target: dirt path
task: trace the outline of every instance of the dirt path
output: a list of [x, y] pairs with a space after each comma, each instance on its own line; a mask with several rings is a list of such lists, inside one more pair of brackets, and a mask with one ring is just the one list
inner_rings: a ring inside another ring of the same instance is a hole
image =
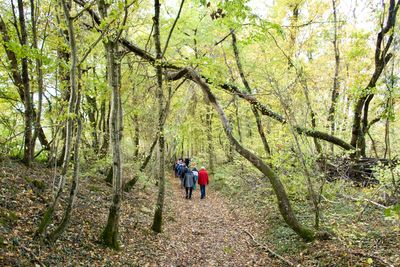
[[174, 214], [174, 221], [165, 224], [164, 233], [168, 235], [169, 243], [166, 244], [165, 253], [161, 258], [166, 261], [160, 263], [170, 266], [269, 266], [273, 265], [267, 254], [252, 244], [250, 239], [243, 231], [243, 229], [248, 229], [252, 222], [247, 221], [240, 216], [236, 211], [232, 211], [219, 195], [207, 188], [207, 196], [205, 200], [200, 200], [200, 192], [199, 188], [196, 189], [191, 200], [185, 199], [184, 190], [180, 188], [177, 178], [171, 178], [173, 193], [169, 195], [166, 204], [172, 206], [171, 212]]

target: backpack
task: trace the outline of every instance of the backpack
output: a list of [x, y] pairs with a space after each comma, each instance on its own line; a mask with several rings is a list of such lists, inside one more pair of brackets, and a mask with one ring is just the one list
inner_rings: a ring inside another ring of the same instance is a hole
[[[195, 180], [193, 172], [189, 169], [188, 168], [185, 174], [185, 177], [183, 178], [187, 179], [191, 179], [192, 183], [195, 184]], [[185, 183], [186, 185], [186, 182]]]

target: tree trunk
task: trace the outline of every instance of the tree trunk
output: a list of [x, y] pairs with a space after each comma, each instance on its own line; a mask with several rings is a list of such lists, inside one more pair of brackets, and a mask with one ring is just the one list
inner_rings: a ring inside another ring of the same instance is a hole
[[82, 125], [81, 119], [79, 114], [80, 100], [80, 96], [78, 96], [77, 105], [76, 115], [78, 116], [77, 121], [77, 126], [78, 126], [74, 148], [74, 162], [73, 179], [70, 191], [70, 197], [69, 195], [68, 205], [65, 211], [61, 222], [58, 226], [49, 236], [49, 241], [53, 243], [62, 235], [67, 228], [68, 224], [69, 224], [77, 194], [78, 190], [79, 180], [79, 164], [80, 158], [79, 151], [79, 147], [81, 143]]
[[[352, 129], [351, 146], [358, 148], [357, 152], [352, 155], [354, 157], [365, 156], [366, 147], [365, 140], [365, 135], [368, 130], [368, 121], [369, 105], [375, 94], [369, 92], [370, 89], [374, 88], [385, 67], [393, 56], [393, 54], [388, 52], [394, 40], [394, 28], [396, 20], [396, 15], [400, 5], [400, 0], [396, 4], [395, 0], [390, 0], [390, 4], [386, 23], [377, 36], [375, 51], [375, 67], [374, 72], [367, 86], [363, 91], [363, 96], [358, 99], [355, 106]], [[390, 34], [386, 41], [384, 37], [389, 33]]]
[[[71, 79], [70, 75], [71, 75], [70, 71], [63, 64], [59, 64], [58, 70], [61, 77], [61, 93], [62, 99], [66, 102], [70, 100], [71, 94]], [[62, 166], [65, 156], [65, 151], [67, 134], [66, 123], [62, 126], [61, 133], [61, 137], [62, 145], [61, 152], [57, 160], [57, 166]], [[59, 60], [64, 62], [66, 65], [70, 65], [70, 56], [71, 58], [70, 52], [62, 48], [58, 48], [57, 51]], [[62, 32], [64, 38], [69, 39], [67, 30]], [[63, 105], [62, 110], [65, 109]]]
[[[212, 114], [213, 116], [212, 110], [210, 105], [207, 105], [206, 112], [206, 122], [207, 130], [206, 128], [207, 139], [208, 147], [207, 145], [208, 155], [208, 164], [209, 164], [208, 168], [210, 176], [213, 176], [215, 171], [214, 161], [215, 157], [214, 152], [214, 148], [212, 130]], [[229, 154], [232, 155], [232, 161], [233, 159], [233, 154]]]
[[[110, 137], [110, 130], [109, 126], [110, 124], [111, 108], [110, 103], [108, 103], [107, 116], [103, 121], [103, 141], [102, 145], [100, 149], [100, 155], [101, 157], [105, 157], [108, 154]], [[105, 104], [104, 106], [104, 112], [106, 111]]]
[[302, 238], [307, 241], [313, 241], [316, 237], [315, 233], [310, 229], [300, 224], [297, 219], [291, 207], [291, 205], [283, 185], [278, 177], [268, 165], [263, 162], [263, 160], [245, 148], [233, 137], [231, 128], [225, 114], [214, 95], [211, 92], [209, 86], [201, 78], [197, 73], [188, 69], [188, 73], [192, 78], [200, 87], [210, 102], [218, 113], [223, 124], [226, 135], [235, 148], [237, 152], [249, 161], [267, 177], [268, 177], [278, 200], [278, 206], [282, 216], [287, 224]]
[[[244, 71], [241, 63], [239, 54], [239, 50], [237, 46], [236, 35], [233, 29], [231, 29], [232, 41], [233, 48], [236, 62], [242, 82], [246, 89], [247, 93], [252, 94], [251, 89], [249, 84], [244, 73]], [[253, 105], [251, 108], [255, 118], [258, 131], [258, 132], [263, 143], [264, 149], [267, 155], [271, 155], [271, 151], [264, 132], [262, 122], [259, 114], [257, 110]]]
[[[330, 127], [331, 135], [335, 135], [335, 118], [337, 102], [338, 101], [340, 84], [339, 79], [340, 57], [338, 41], [338, 35], [337, 30], [338, 32], [337, 19], [337, 15], [336, 0], [332, 0], [333, 13], [334, 21], [334, 37], [333, 41], [335, 60], [335, 68], [333, 81], [333, 85], [331, 99], [331, 105], [329, 109], [328, 116], [328, 120], [330, 123]], [[331, 145], [331, 152], [333, 153], [334, 151], [334, 147], [332, 143]]]
[[133, 118], [134, 128], [134, 156], [137, 160], [139, 153], [139, 134], [140, 130], [139, 119], [138, 114], [135, 113]]
[[71, 51], [70, 55], [71, 57], [71, 67], [70, 71], [71, 83], [71, 87], [76, 95], [76, 99], [74, 105], [74, 114], [77, 121], [77, 129], [73, 152], [74, 152], [74, 160], [73, 179], [70, 191], [70, 195], [67, 207], [65, 211], [61, 222], [55, 230], [50, 234], [48, 238], [51, 243], [55, 242], [63, 233], [66, 229], [69, 223], [72, 214], [73, 208], [78, 190], [79, 178], [79, 163], [80, 159], [79, 154], [79, 149], [81, 141], [82, 128], [82, 124], [80, 116], [81, 88], [80, 83], [81, 75], [81, 71], [78, 65], [76, 41], [75, 36], [73, 22], [73, 18], [71, 18], [69, 9], [65, 0], [60, 0], [64, 11], [64, 14], [68, 29], [69, 43]]
[[[40, 124], [42, 111], [43, 93], [43, 81], [42, 60], [39, 58], [37, 58], [36, 61], [37, 82], [38, 90], [38, 103], [37, 112], [35, 118], [35, 129], [34, 134], [32, 139], [32, 143], [35, 144], [40, 131], [44, 131], [43, 130]], [[32, 30], [33, 48], [37, 50], [38, 50], [37, 31], [36, 20], [37, 22], [37, 15], [35, 12], [35, 5], [34, 0], [30, 0], [31, 8], [31, 16]], [[45, 149], [49, 149], [48, 147], [44, 147]], [[42, 52], [40, 49], [40, 53]]]
[[95, 153], [97, 154], [99, 150], [99, 146], [97, 130], [97, 126], [96, 115], [97, 109], [96, 98], [88, 95], [86, 95], [86, 99], [88, 104], [89, 104], [88, 112], [88, 116], [90, 124], [92, 128], [92, 134], [91, 132], [92, 138], [92, 147]]
[[[123, 127], [123, 120], [121, 96], [120, 90], [121, 78], [121, 66], [120, 62], [121, 58], [118, 53], [118, 39], [122, 31], [122, 29], [117, 36], [110, 36], [104, 41], [107, 57], [107, 67], [108, 85], [112, 90], [110, 126], [111, 132], [111, 140], [113, 159], [113, 177], [112, 181], [113, 185], [113, 199], [109, 211], [107, 223], [100, 237], [102, 243], [107, 246], [116, 250], [120, 250], [119, 227], [120, 208], [122, 200], [122, 171], [121, 148], [121, 143]], [[103, 0], [98, 0], [98, 7], [103, 19], [106, 19], [108, 15], [107, 9], [109, 4]]]
[[[30, 87], [28, 60], [26, 55], [21, 59], [21, 72], [23, 88], [24, 96], [24, 120], [25, 124], [24, 135], [24, 150], [23, 161], [27, 166], [31, 165], [33, 158], [34, 148], [32, 132], [33, 116], [33, 106]], [[20, 40], [21, 46], [27, 46], [27, 32], [25, 18], [23, 2], [22, 0], [18, 0], [18, 6], [21, 38]]]
[[122, 197], [122, 167], [120, 146], [122, 131], [122, 110], [120, 94], [120, 67], [117, 56], [118, 43], [115, 41], [108, 40], [105, 44], [107, 54], [108, 68], [108, 81], [109, 85], [112, 89], [111, 114], [110, 120], [111, 138], [113, 158], [113, 177], [112, 181], [113, 185], [113, 199], [109, 211], [107, 224], [101, 235], [101, 242], [107, 246], [117, 250], [120, 248], [119, 231], [119, 216]]
[[[311, 122], [312, 129], [315, 130], [317, 126], [316, 123], [316, 116], [311, 104], [310, 98], [309, 97], [307, 80], [306, 79], [302, 77], [301, 80], [303, 90], [306, 102], [306, 104], [310, 112]], [[320, 156], [322, 153], [322, 149], [321, 145], [316, 137], [313, 137], [313, 141], [317, 152]], [[291, 125], [292, 127], [294, 126], [292, 125]]]
[[[76, 51], [74, 51], [75, 55], [70, 54], [71, 59], [70, 74], [70, 89], [68, 109], [68, 116], [66, 126], [66, 136], [65, 141], [64, 160], [59, 182], [57, 188], [57, 192], [54, 198], [52, 203], [46, 211], [40, 223], [37, 232], [34, 234], [37, 236], [41, 236], [46, 230], [48, 226], [52, 221], [54, 212], [58, 202], [63, 192], [64, 187], [68, 168], [70, 159], [71, 150], [73, 133], [74, 129], [74, 120], [71, 115], [75, 114], [76, 110], [77, 98], [77, 86], [78, 88], [77, 79], [77, 64]], [[69, 31], [68, 32], [70, 46], [72, 50], [76, 48], [75, 40], [72, 25], [72, 20], [69, 16], [69, 10], [66, 3], [64, 1], [66, 0], [61, 0]]]
[[151, 229], [157, 233], [161, 233], [162, 229], [163, 212], [165, 188], [164, 153], [164, 137], [163, 106], [163, 102], [162, 71], [162, 67], [161, 63], [162, 59], [162, 55], [160, 39], [160, 23], [159, 19], [160, 9], [160, 4], [159, 0], [154, 0], [154, 7], [155, 13], [154, 18], [154, 39], [156, 51], [156, 57], [159, 63], [155, 65], [156, 71], [157, 81], [158, 117], [158, 131], [159, 139], [158, 137], [159, 151], [159, 162], [158, 183], [159, 189], [155, 211], [153, 221]]

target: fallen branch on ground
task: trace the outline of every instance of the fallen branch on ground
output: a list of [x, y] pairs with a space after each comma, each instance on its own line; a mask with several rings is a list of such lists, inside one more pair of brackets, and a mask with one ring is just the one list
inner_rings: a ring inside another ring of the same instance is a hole
[[344, 195], [342, 195], [343, 197], [348, 199], [351, 200], [361, 202], [359, 201], [363, 202], [367, 202], [374, 205], [375, 206], [382, 209], [386, 209], [389, 208], [381, 204], [371, 200], [364, 198], [355, 198], [350, 196]]
[[290, 266], [296, 266], [296, 265], [283, 257], [275, 252], [276, 251], [271, 250], [268, 246], [261, 244], [255, 240], [254, 236], [249, 232], [247, 230], [243, 230], [246, 234], [250, 236], [252, 240], [256, 245], [269, 252], [270, 254], [284, 262]]

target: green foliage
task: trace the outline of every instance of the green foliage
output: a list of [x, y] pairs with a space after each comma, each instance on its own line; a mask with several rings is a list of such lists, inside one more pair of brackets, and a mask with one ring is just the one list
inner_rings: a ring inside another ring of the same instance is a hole
[[395, 220], [400, 220], [400, 204], [397, 204], [385, 209], [384, 213], [385, 217], [394, 219]]

